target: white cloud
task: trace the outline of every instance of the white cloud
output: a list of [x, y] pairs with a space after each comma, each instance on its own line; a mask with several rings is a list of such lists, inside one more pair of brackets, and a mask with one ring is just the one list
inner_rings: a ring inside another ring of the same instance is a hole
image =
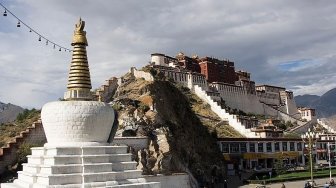
[[[119, 76], [128, 71], [131, 66], [144, 66], [149, 60], [150, 52], [160, 52], [173, 55], [182, 50], [190, 55], [194, 54], [228, 58], [235, 61], [237, 69], [242, 69], [252, 72], [252, 77], [259, 83], [265, 83], [283, 85], [298, 94], [309, 93], [322, 93], [335, 86], [330, 75], [336, 71], [334, 60], [336, 46], [334, 32], [336, 28], [336, 5], [331, 1], [320, 1], [308, 0], [294, 1], [259, 0], [251, 2], [243, 0], [231, 1], [211, 1], [205, 0], [187, 1], [173, 0], [161, 1], [151, 0], [145, 1], [127, 0], [121, 1], [85, 0], [81, 1], [69, 0], [50, 1], [38, 0], [5, 0], [1, 2], [30, 25], [51, 39], [63, 45], [70, 46], [74, 26], [80, 15], [86, 22], [86, 27], [89, 45], [88, 52], [93, 87], [96, 88], [107, 79], [113, 76]], [[38, 42], [37, 37], [28, 32], [24, 27], [16, 28], [16, 21], [12, 16], [0, 17], [0, 101], [9, 102], [28, 107], [38, 107], [47, 102], [62, 97], [66, 84], [69, 64], [71, 60], [71, 54], [54, 50], [50, 45], [47, 49], [44, 42]], [[319, 64], [310, 65], [306, 64], [290, 72], [279, 69], [279, 64], [300, 59], [308, 59]], [[318, 87], [318, 91], [311, 89]]]

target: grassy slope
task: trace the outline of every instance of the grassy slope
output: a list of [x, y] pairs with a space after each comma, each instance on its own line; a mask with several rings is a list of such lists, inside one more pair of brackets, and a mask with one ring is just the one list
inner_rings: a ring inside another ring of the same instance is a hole
[[23, 115], [21, 119], [18, 120], [18, 119], [11, 123], [7, 123], [3, 124], [0, 125], [0, 147], [4, 146], [7, 142], [14, 140], [14, 137], [20, 134], [20, 132], [25, 130], [28, 128], [27, 127], [31, 126], [33, 122], [37, 121], [40, 117], [40, 111], [38, 110], [30, 110], [25, 112], [27, 113]]

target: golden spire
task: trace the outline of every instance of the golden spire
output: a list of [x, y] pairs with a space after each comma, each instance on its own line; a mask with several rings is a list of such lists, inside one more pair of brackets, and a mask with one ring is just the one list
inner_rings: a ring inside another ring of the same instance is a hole
[[71, 45], [73, 46], [72, 62], [71, 63], [68, 82], [67, 91], [64, 96], [65, 100], [92, 100], [92, 95], [90, 89], [92, 88], [91, 83], [89, 68], [87, 57], [86, 48], [88, 44], [86, 37], [86, 32], [83, 30], [85, 26], [85, 22], [80, 19], [76, 25]]

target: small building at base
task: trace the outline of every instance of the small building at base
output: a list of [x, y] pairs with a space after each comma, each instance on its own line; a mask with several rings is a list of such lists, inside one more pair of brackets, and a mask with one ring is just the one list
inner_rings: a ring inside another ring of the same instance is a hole
[[[307, 148], [308, 146], [304, 143], [302, 139], [296, 138], [283, 138], [218, 138], [218, 144], [224, 158], [228, 165], [228, 175], [234, 175], [239, 170], [270, 170], [274, 169], [275, 165], [278, 160], [282, 160], [284, 166], [291, 167], [298, 166], [305, 167], [309, 161], [309, 153]], [[330, 159], [332, 163], [336, 164], [336, 149], [336, 134], [321, 134], [316, 143], [316, 147], [313, 152], [313, 160], [316, 165], [323, 166], [328, 165], [329, 156], [328, 155], [328, 149], [330, 149]]]

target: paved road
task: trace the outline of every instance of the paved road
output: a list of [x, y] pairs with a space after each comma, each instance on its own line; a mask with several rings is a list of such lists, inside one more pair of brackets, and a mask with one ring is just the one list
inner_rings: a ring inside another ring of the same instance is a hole
[[[305, 185], [306, 180], [302, 181], [298, 181], [288, 182], [282, 182], [285, 184], [286, 188], [304, 188], [304, 183]], [[329, 178], [323, 178], [321, 179], [315, 179], [316, 184], [317, 182], [318, 187], [323, 187], [324, 184], [329, 181]], [[282, 183], [276, 183], [274, 184], [266, 185], [267, 188], [281, 188]], [[240, 188], [254, 188], [257, 186], [255, 185], [246, 185], [242, 186], [237, 186]], [[332, 186], [334, 187], [329, 187], [332, 188], [336, 188], [336, 186]], [[231, 187], [234, 188], [238, 188], [236, 187]]]
[[[239, 176], [229, 176], [228, 179], [228, 187], [231, 188], [254, 188], [257, 186], [255, 185], [243, 185], [242, 181], [237, 177]], [[286, 188], [304, 188], [304, 185], [307, 180], [302, 180], [304, 181], [299, 181], [283, 182], [285, 184]], [[315, 179], [315, 183], [316, 182], [318, 186], [323, 188], [323, 185], [327, 182], [329, 182], [329, 178], [324, 178], [320, 179]], [[282, 182], [281, 183], [278, 183], [266, 185], [267, 188], [281, 188]], [[243, 173], [242, 175], [243, 177], [241, 178], [247, 178], [252, 174], [248, 173]], [[333, 177], [334, 180], [336, 180], [336, 177]], [[336, 188], [336, 186], [332, 187], [329, 188]]]

